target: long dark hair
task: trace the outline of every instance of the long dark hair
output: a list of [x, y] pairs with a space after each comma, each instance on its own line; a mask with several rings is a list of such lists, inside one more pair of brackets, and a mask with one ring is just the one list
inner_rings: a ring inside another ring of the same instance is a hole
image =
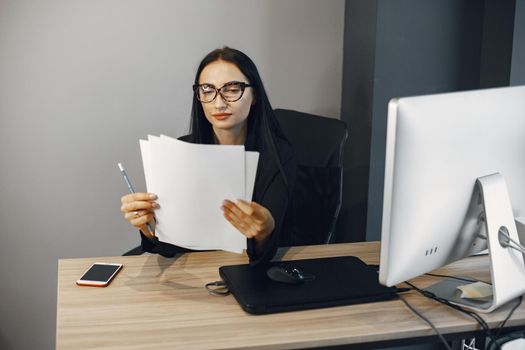
[[[278, 123], [266, 93], [261, 79], [257, 69], [253, 62], [247, 55], [240, 51], [229, 47], [223, 47], [212, 51], [205, 56], [201, 62], [196, 72], [194, 84], [198, 84], [200, 75], [203, 69], [210, 63], [220, 60], [234, 64], [246, 77], [252, 88], [256, 102], [251, 107], [248, 117], [247, 138], [253, 138], [256, 144], [254, 150], [268, 152], [276, 163], [284, 180], [285, 184], [288, 184], [286, 176], [284, 172], [277, 147], [276, 138], [278, 138], [285, 142], [289, 143]], [[194, 90], [190, 126], [190, 131], [192, 142], [204, 144], [210, 144], [214, 143], [214, 136], [212, 126], [206, 118], [201, 103], [197, 100], [195, 91]]]

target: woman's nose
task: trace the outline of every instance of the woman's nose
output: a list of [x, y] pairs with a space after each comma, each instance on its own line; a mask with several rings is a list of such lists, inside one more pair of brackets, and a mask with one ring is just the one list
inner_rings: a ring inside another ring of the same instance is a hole
[[220, 93], [218, 93], [216, 99], [215, 97], [214, 103], [216, 108], [223, 108], [227, 106], [227, 102], [224, 99]]

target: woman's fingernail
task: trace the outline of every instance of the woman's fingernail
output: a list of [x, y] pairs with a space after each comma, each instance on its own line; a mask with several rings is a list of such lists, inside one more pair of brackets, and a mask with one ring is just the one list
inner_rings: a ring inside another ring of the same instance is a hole
[[151, 194], [153, 193], [149, 194], [149, 198], [152, 199], [157, 199], [157, 195], [155, 194]]
[[152, 202], [152, 207], [155, 208], [159, 208], [160, 207], [159, 204], [154, 202], [153, 204]]

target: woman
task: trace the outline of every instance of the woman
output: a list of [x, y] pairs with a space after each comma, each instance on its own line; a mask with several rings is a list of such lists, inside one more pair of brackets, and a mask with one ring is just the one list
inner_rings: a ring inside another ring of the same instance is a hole
[[[249, 57], [235, 49], [225, 47], [211, 52], [203, 59], [198, 68], [195, 79], [190, 134], [179, 138], [184, 141], [202, 144], [245, 145], [246, 151], [258, 151], [260, 154], [252, 202], [232, 199], [225, 199], [220, 207], [225, 218], [242, 234], [248, 238], [247, 250], [252, 266], [261, 266], [273, 257], [280, 241], [284, 240], [283, 236], [287, 231], [287, 216], [290, 198], [295, 178], [295, 166], [291, 146], [279, 126], [272, 109], [255, 65]], [[142, 248], [146, 251], [170, 256], [189, 250], [158, 241], [145, 225], [154, 219], [154, 210], [159, 207], [155, 201], [157, 195], [149, 193], [136, 193], [123, 196], [121, 210], [128, 221], [141, 232]]]

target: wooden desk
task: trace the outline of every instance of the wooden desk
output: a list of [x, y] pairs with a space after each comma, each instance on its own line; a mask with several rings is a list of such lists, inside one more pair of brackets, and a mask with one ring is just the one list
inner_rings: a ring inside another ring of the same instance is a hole
[[[231, 295], [225, 297], [211, 296], [204, 288], [205, 283], [219, 279], [218, 266], [248, 262], [246, 256], [222, 252], [201, 252], [182, 255], [176, 259], [169, 259], [156, 255], [58, 260], [57, 349], [232, 349], [248, 348], [267, 349], [290, 349], [334, 346], [346, 344], [360, 344], [357, 348], [364, 348], [364, 342], [385, 345], [385, 341], [394, 341], [407, 338], [423, 338], [435, 335], [430, 327], [407, 309], [400, 300], [259, 316], [246, 314]], [[451, 309], [424, 298], [414, 292], [409, 292], [405, 297], [415, 308], [426, 316], [445, 334], [471, 332], [481, 329], [473, 320]], [[283, 253], [283, 259], [298, 259], [335, 256], [354, 255], [371, 264], [379, 264], [379, 242], [301, 247], [294, 247]], [[123, 269], [108, 288], [78, 287], [75, 282], [87, 267], [95, 261], [124, 263]], [[437, 271], [444, 274], [467, 275], [482, 279], [489, 279], [487, 256], [479, 256], [460, 261]], [[506, 305], [492, 314], [482, 315], [491, 328], [497, 327], [509, 312], [511, 305]], [[525, 305], [521, 304], [508, 322], [507, 326], [525, 325]], [[423, 288], [437, 279], [430, 277], [422, 277], [412, 281]]]

